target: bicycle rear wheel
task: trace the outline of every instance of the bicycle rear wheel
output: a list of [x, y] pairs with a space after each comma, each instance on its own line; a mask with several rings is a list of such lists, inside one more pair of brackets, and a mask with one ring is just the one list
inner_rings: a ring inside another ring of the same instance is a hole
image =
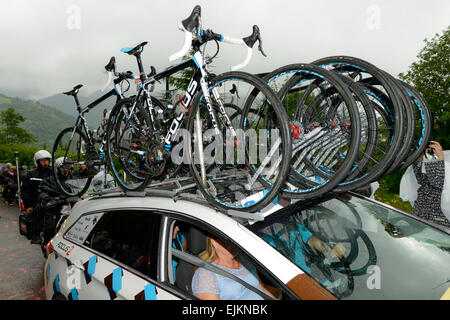
[[[276, 94], [260, 79], [255, 76], [241, 72], [227, 72], [210, 81], [208, 90], [211, 100], [211, 107], [215, 120], [210, 117], [207, 100], [201, 91], [194, 97], [187, 126], [188, 132], [192, 138], [187, 146], [191, 172], [201, 192], [208, 201], [218, 208], [252, 212], [260, 210], [272, 202], [285, 182], [288, 173], [291, 154], [291, 144], [287, 116]], [[232, 110], [228, 120], [221, 112], [226, 112]], [[214, 106], [224, 107], [219, 113]], [[233, 131], [228, 126], [228, 121], [233, 124]], [[229, 93], [238, 91], [238, 96]], [[216, 122], [217, 130], [213, 129]], [[234, 127], [239, 122], [239, 128]]]
[[60, 174], [56, 165], [53, 165], [53, 173], [59, 189], [63, 194], [70, 197], [83, 195], [88, 189], [92, 180], [94, 175], [98, 172], [99, 168], [93, 168], [92, 160], [98, 156], [95, 150], [94, 146], [90, 146], [84, 133], [79, 128], [71, 127], [61, 131], [57, 137], [54, 144], [52, 154], [52, 163], [55, 164], [56, 158], [63, 157], [63, 161], [62, 166], [69, 170], [69, 176], [65, 177]]
[[123, 190], [128, 191], [141, 191], [147, 186], [152, 176], [148, 173], [149, 167], [147, 163], [147, 159], [150, 141], [149, 136], [147, 131], [150, 127], [150, 120], [148, 114], [143, 109], [142, 105], [138, 102], [133, 110], [133, 105], [134, 99], [129, 98], [119, 100], [112, 110], [109, 118], [106, 136], [106, 148], [107, 160], [112, 171], [114, 179]]

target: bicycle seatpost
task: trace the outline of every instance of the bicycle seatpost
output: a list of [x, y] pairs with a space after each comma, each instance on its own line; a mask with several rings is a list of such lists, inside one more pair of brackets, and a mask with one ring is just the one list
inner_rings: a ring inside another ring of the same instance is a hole
[[77, 110], [80, 114], [81, 112], [81, 106], [78, 98], [77, 93], [73, 93], [75, 94], [73, 95], [77, 106]]
[[146, 73], [145, 73], [141, 57], [140, 52], [136, 54], [136, 56], [140, 77], [142, 83], [144, 83], [147, 78]]

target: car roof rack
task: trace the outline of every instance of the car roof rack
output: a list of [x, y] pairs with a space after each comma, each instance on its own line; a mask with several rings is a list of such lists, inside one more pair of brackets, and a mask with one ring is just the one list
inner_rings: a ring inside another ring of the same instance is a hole
[[125, 191], [118, 187], [102, 190], [89, 194], [84, 198], [91, 200], [122, 196], [127, 197], [141, 197], [156, 196], [172, 198], [174, 201], [181, 200], [185, 200], [205, 205], [219, 212], [221, 212], [237, 220], [241, 223], [261, 221], [264, 220], [264, 216], [258, 212], [256, 213], [250, 213], [229, 209], [223, 209], [215, 207], [206, 200], [198, 189], [196, 184], [192, 177], [180, 177], [151, 183], [142, 191]]

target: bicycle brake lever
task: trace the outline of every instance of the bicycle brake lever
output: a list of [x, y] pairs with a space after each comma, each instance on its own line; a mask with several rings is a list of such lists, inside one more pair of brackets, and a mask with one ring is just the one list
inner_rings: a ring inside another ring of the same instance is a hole
[[253, 26], [253, 31], [251, 35], [247, 37], [243, 38], [243, 40], [245, 43], [249, 48], [253, 48], [253, 47], [257, 40], [258, 42], [259, 40], [258, 49], [263, 55], [263, 56], [267, 57], [267, 56], [264, 52], [262, 46], [262, 41], [259, 27], [256, 25]]
[[261, 37], [259, 35], [258, 40], [259, 40], [258, 49], [264, 57], [268, 57], [267, 56], [263, 50]]

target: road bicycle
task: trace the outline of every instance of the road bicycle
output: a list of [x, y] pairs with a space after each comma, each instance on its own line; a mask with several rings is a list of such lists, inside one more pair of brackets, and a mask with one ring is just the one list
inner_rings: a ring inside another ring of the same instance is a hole
[[[99, 98], [83, 108], [80, 104], [78, 97], [78, 93], [83, 85], [79, 84], [69, 91], [63, 94], [74, 97], [78, 114], [77, 119], [74, 126], [62, 130], [57, 137], [53, 146], [52, 159], [53, 164], [58, 157], [63, 157], [63, 166], [69, 170], [69, 175], [66, 177], [61, 176], [56, 167], [57, 166], [53, 166], [53, 172], [59, 188], [62, 193], [67, 196], [80, 196], [85, 193], [94, 177], [106, 163], [105, 158], [106, 134], [96, 137], [93, 131], [89, 129], [85, 116], [88, 112], [109, 98], [115, 96], [117, 102], [124, 97], [124, 93], [130, 88], [129, 79], [135, 79], [131, 71], [125, 72], [116, 72], [116, 68], [115, 57], [112, 57], [105, 68], [109, 75], [105, 88], [109, 85], [114, 76], [114, 85], [111, 90]], [[127, 87], [123, 87], [125, 83], [129, 83]]]
[[[247, 65], [251, 58], [253, 45], [259, 40], [259, 49], [264, 55], [259, 27], [254, 26], [252, 35], [241, 39], [235, 39], [201, 28], [201, 6], [196, 6], [189, 17], [180, 22], [179, 28], [186, 33], [184, 47], [168, 59], [173, 61], [183, 57], [191, 48], [194, 52], [193, 57], [162, 72], [146, 77], [140, 55], [146, 42], [132, 48], [126, 48], [121, 50], [137, 58], [141, 82], [136, 97], [120, 100], [111, 111], [107, 133], [107, 157], [116, 181], [125, 191], [138, 191], [144, 189], [151, 179], [160, 178], [168, 164], [189, 163], [191, 174], [205, 198], [218, 208], [252, 212], [261, 209], [275, 198], [288, 173], [291, 148], [287, 116], [276, 94], [260, 78], [247, 73], [235, 71]], [[155, 107], [147, 87], [186, 68], [192, 68], [194, 73], [181, 104], [182, 112], [166, 115]], [[217, 76], [209, 72], [207, 67], [219, 53], [219, 41], [241, 45], [247, 47], [247, 56], [244, 62], [232, 68], [232, 71]], [[205, 59], [200, 47], [212, 41], [216, 43], [218, 52], [211, 58]], [[231, 119], [226, 108], [237, 110], [235, 119]], [[180, 130], [184, 122], [187, 130]], [[252, 139], [248, 138], [249, 133], [253, 133]]]

